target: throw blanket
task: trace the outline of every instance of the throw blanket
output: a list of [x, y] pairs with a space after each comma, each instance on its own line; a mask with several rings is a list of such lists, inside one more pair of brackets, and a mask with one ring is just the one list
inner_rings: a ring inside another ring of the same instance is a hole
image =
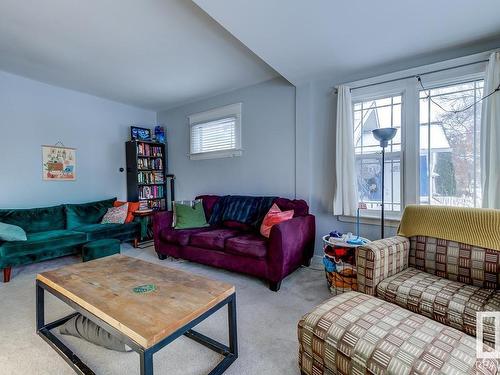
[[257, 227], [260, 225], [264, 217], [277, 197], [263, 197], [241, 196], [232, 196], [228, 195], [220, 198], [214, 206], [212, 214], [209, 221], [209, 225], [218, 225], [225, 221], [236, 221]]
[[500, 210], [490, 209], [459, 208], [455, 207], [437, 206], [408, 205], [405, 209], [400, 224], [398, 231], [398, 235], [407, 237], [418, 236], [418, 235], [438, 238], [484, 248], [496, 250], [500, 251]]

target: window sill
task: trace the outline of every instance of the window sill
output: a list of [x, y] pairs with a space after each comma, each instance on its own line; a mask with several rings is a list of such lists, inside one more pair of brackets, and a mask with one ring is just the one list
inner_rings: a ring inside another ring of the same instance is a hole
[[[365, 215], [360, 216], [360, 224], [376, 225], [380, 225], [380, 216], [378, 215], [365, 214]], [[400, 221], [400, 215], [388, 215], [386, 212], [385, 223], [385, 227], [395, 227], [395, 228], [399, 227]], [[355, 216], [347, 216], [341, 215], [337, 217], [340, 222], [352, 223], [356, 223], [357, 219]]]
[[241, 150], [227, 150], [223, 151], [219, 151], [202, 153], [194, 154], [189, 154], [189, 158], [192, 160], [203, 160], [210, 159], [225, 158], [236, 157], [241, 156], [243, 151]]

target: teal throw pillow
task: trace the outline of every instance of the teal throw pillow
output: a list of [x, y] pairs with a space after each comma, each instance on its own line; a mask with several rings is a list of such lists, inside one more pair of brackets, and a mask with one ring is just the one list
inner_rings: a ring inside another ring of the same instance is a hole
[[174, 201], [176, 216], [175, 229], [186, 229], [206, 227], [209, 225], [206, 220], [204, 209], [201, 201], [196, 201], [193, 206], [186, 204], [181, 204]]
[[0, 240], [5, 241], [26, 241], [27, 239], [26, 233], [21, 227], [14, 225], [4, 223], [0, 222]]

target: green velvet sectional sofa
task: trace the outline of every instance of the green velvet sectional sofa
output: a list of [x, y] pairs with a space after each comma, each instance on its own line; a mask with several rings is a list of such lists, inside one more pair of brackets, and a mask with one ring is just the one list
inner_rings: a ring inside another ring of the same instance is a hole
[[122, 241], [137, 240], [140, 236], [140, 223], [134, 222], [123, 224], [99, 224], [108, 208], [112, 207], [116, 198], [81, 204], [67, 204], [50, 207], [26, 209], [0, 209], [0, 222], [19, 226], [24, 229], [27, 234], [27, 241], [0, 242], [0, 269], [3, 269], [5, 283], [9, 281], [12, 267], [46, 260], [77, 253], [85, 243], [96, 240], [114, 238]]

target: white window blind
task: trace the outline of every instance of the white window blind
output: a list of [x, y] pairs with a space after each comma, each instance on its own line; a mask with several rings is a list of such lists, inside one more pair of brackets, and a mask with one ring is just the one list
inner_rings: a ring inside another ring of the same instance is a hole
[[238, 103], [189, 116], [190, 136], [190, 159], [202, 159], [226, 157], [241, 156], [241, 103]]
[[231, 150], [236, 148], [235, 133], [236, 117], [230, 117], [203, 123], [196, 124], [191, 127], [191, 154], [211, 152], [225, 150]]

